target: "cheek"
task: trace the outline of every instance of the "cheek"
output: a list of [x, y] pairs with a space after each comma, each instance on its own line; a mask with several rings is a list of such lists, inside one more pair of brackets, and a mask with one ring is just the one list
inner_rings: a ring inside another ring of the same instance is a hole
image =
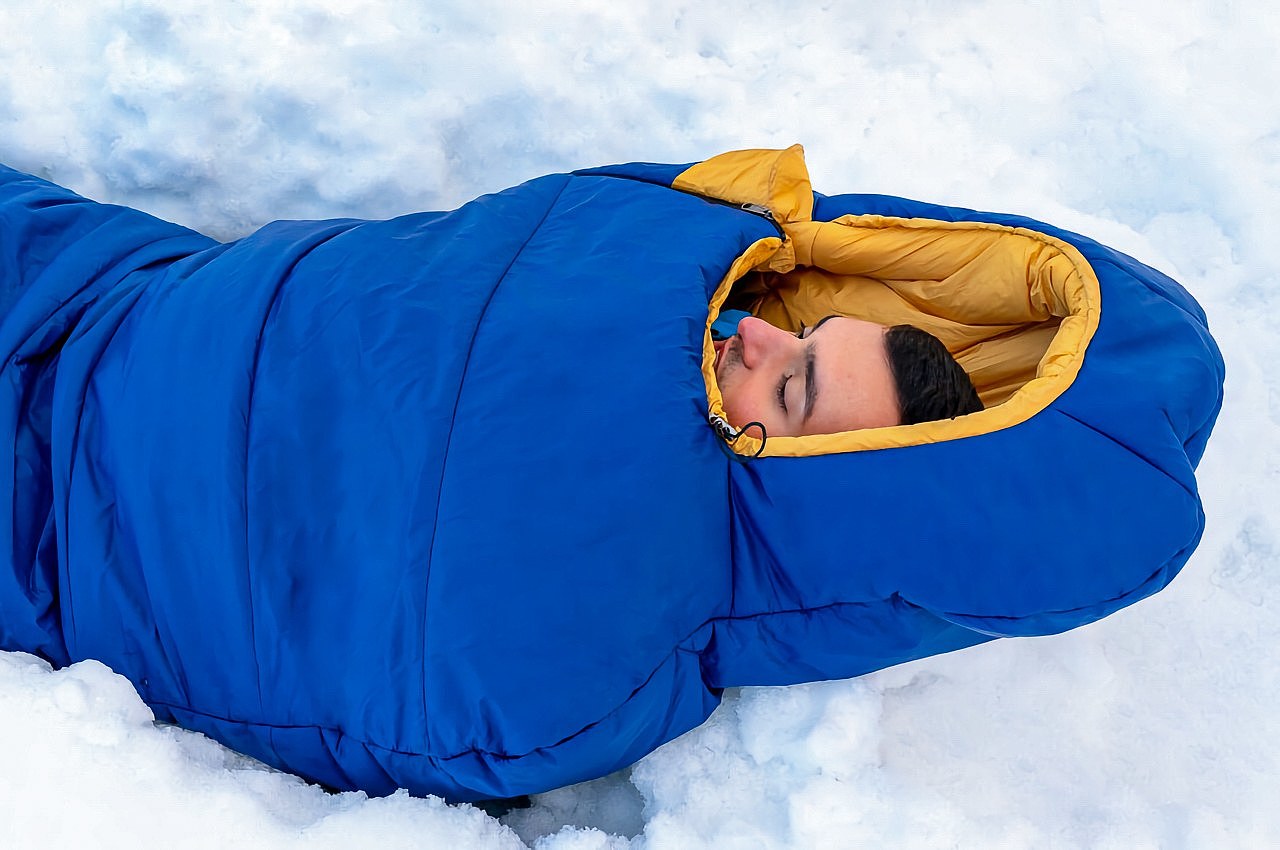
[[750, 421], [760, 421], [768, 427], [770, 413], [767, 401], [763, 400], [759, 383], [745, 378], [741, 372], [727, 374], [719, 384], [727, 419], [736, 427], [741, 427]]

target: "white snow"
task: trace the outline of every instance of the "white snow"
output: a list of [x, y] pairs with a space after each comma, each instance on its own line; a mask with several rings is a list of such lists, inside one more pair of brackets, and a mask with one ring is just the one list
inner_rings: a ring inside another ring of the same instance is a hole
[[130, 684], [93, 661], [55, 672], [26, 654], [0, 653], [0, 848], [417, 847], [600, 850], [715, 847], [1258, 848], [1280, 845], [1280, 539], [1280, 265], [1274, 248], [1280, 198], [1280, 12], [1272, 3], [1124, 0], [859, 3], [653, 0], [642, 4], [546, 0], [533, 9], [493, 0], [164, 0], [4, 0], [0, 7], [0, 160], [101, 199], [129, 204], [228, 239], [276, 218], [365, 216], [444, 208], [543, 173], [619, 161], [687, 162], [734, 148], [805, 143], [816, 189], [829, 193], [864, 190], [1030, 215], [1097, 237], [1174, 275], [1203, 303], [1228, 362], [1227, 402], [1199, 474], [1209, 527], [1199, 550], [1169, 590], [1095, 625], [1058, 637], [999, 642], [846, 682], [733, 692], [709, 723], [619, 774], [535, 798], [535, 807], [495, 821], [474, 808], [427, 799], [328, 794], [177, 728], [155, 726]]

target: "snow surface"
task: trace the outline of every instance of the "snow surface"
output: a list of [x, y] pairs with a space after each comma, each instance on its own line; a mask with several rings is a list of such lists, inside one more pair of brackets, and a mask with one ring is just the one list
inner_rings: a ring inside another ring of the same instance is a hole
[[649, 0], [642, 4], [545, 0], [534, 10], [492, 0], [163, 0], [0, 0], [0, 160], [105, 200], [129, 204], [228, 239], [276, 218], [362, 216], [444, 208], [543, 173], [619, 161], [689, 162], [732, 148], [803, 143], [820, 192], [869, 191], [1030, 215], [1094, 236], [1174, 275], [1204, 304], [1228, 363], [1227, 403], [1199, 473], [1209, 527], [1199, 550], [1171, 588], [1102, 622], [1059, 637], [1001, 642], [843, 682], [732, 692], [709, 723], [612, 777], [535, 797], [535, 807], [496, 820], [471, 807], [403, 796], [331, 795], [179, 729], [156, 726], [129, 683], [92, 661], [55, 672], [26, 654], [0, 653], [0, 847], [513, 848], [576, 850], [719, 847], [1256, 848], [1280, 846], [1280, 577], [1280, 376], [1280, 266], [1272, 236], [1280, 216], [1280, 10], [1268, 1], [1096, 0], [1033, 4], [1012, 0], [870, 3]]

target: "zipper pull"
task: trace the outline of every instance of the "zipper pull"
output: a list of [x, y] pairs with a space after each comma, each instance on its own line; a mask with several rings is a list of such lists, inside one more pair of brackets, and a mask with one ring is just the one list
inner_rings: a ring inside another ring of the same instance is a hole
[[742, 210], [762, 217], [769, 221], [778, 231], [785, 241], [786, 236], [784, 230], [770, 209], [764, 205], [752, 203], [744, 203], [739, 205]]
[[717, 433], [721, 439], [731, 443], [736, 440], [740, 432], [732, 426], [725, 418], [709, 413], [707, 418], [709, 423]]

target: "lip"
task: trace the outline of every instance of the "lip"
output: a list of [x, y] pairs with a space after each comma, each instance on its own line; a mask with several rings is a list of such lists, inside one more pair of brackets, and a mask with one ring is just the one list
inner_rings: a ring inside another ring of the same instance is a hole
[[713, 364], [713, 371], [719, 378], [719, 371], [726, 352], [728, 351], [729, 347], [736, 335], [723, 340], [713, 341], [713, 345], [715, 352], [715, 358]]
[[713, 366], [713, 371], [718, 379], [720, 376], [720, 371], [724, 364], [730, 356], [730, 352], [733, 350], [735, 345], [741, 346], [741, 341], [739, 335], [735, 334], [726, 339], [712, 342], [715, 349], [715, 360]]

